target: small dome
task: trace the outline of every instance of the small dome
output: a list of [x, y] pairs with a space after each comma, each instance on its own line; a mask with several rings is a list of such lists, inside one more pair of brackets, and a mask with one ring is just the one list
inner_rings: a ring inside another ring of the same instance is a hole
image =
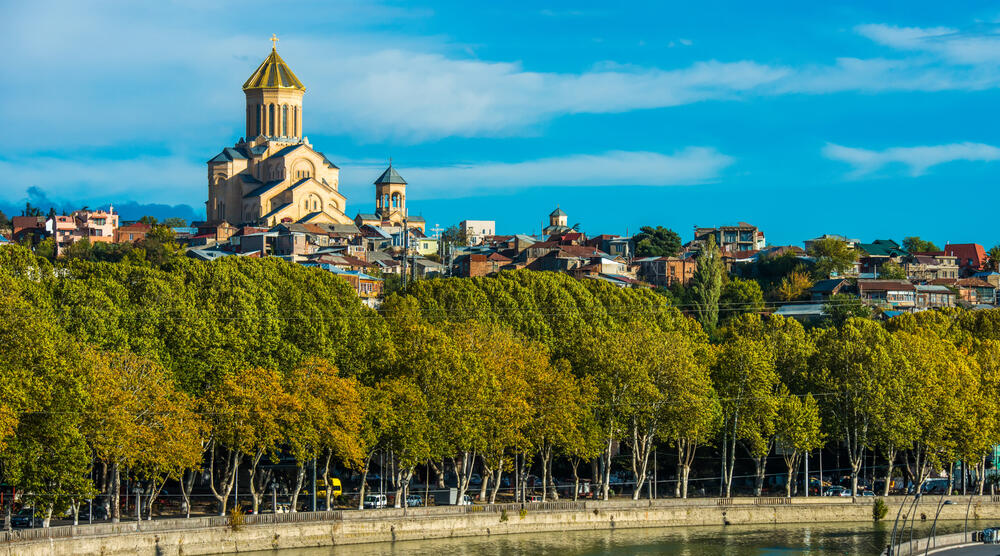
[[243, 84], [243, 90], [278, 88], [291, 89], [305, 91], [305, 88], [281, 57], [277, 53], [274, 47], [269, 56], [264, 60], [247, 81]]
[[567, 216], [567, 214], [559, 208], [557, 207], [551, 214], [550, 212], [550, 216], [555, 217]]
[[394, 168], [390, 165], [373, 184], [377, 185], [392, 184], [401, 184], [405, 185], [407, 183]]

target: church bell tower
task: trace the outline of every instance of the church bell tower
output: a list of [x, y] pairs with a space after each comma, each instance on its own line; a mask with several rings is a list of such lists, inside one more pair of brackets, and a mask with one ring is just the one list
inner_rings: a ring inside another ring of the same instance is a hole
[[304, 136], [302, 122], [302, 101], [305, 88], [276, 51], [277, 36], [272, 35], [272, 52], [260, 65], [242, 87], [246, 96], [246, 136], [248, 140], [261, 136], [271, 139], [285, 139], [296, 143]]

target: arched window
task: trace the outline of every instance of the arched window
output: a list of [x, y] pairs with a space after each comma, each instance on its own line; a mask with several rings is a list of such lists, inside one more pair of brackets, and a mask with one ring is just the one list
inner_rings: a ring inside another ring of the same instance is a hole
[[288, 130], [288, 106], [284, 105], [282, 109], [282, 136], [289, 137]]
[[299, 137], [298, 126], [298, 107], [293, 107], [293, 137]]
[[256, 121], [254, 137], [261, 135], [261, 105], [257, 104], [255, 112], [256, 112]]
[[268, 132], [268, 136], [274, 136], [276, 128], [275, 123], [275, 108], [274, 104], [270, 104], [269, 107]]

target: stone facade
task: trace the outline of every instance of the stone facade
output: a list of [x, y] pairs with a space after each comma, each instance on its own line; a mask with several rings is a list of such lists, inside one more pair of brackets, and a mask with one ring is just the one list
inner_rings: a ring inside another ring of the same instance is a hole
[[243, 86], [246, 99], [246, 137], [208, 161], [208, 197], [206, 212], [208, 222], [226, 222], [233, 225], [275, 225], [282, 222], [303, 222], [345, 224], [352, 221], [344, 213], [347, 199], [339, 193], [339, 168], [312, 146], [304, 135], [302, 101], [305, 88], [273, 48], [270, 54]]

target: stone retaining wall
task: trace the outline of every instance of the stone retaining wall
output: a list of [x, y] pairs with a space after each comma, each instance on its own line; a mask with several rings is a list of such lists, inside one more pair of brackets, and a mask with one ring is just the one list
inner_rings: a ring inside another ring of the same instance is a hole
[[[795, 499], [766, 504], [747, 499], [714, 499], [561, 503], [542, 505], [526, 504], [524, 512], [516, 505], [427, 508], [401, 509], [331, 512], [327, 521], [318, 521], [318, 515], [301, 516], [309, 521], [247, 525], [237, 532], [222, 525], [180, 529], [183, 524], [197, 525], [187, 520], [163, 520], [157, 523], [155, 531], [120, 531], [113, 533], [0, 543], [0, 554], [34, 556], [77, 555], [199, 555], [363, 543], [541, 532], [629, 528], [749, 524], [866, 522], [871, 520], [871, 500]], [[974, 504], [969, 519], [1000, 519], [1000, 504], [985, 497]], [[960, 520], [965, 518], [966, 504], [957, 503], [943, 507], [941, 520]], [[917, 520], [921, 513], [933, 518], [934, 504], [929, 501], [917, 508]], [[895, 519], [898, 501], [890, 498], [888, 520]], [[170, 530], [172, 521], [179, 527]]]

